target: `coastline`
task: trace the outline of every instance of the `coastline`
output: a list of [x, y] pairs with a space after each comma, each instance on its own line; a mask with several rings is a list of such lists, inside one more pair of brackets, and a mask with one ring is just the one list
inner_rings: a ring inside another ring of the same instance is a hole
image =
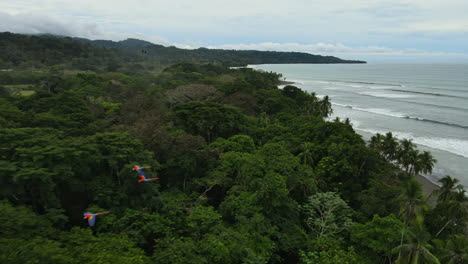
[[[466, 126], [466, 111], [459, 110], [460, 100], [452, 97], [443, 97], [454, 93], [444, 89], [451, 89], [467, 80], [462, 73], [462, 68], [446, 64], [426, 64], [410, 65], [406, 63], [397, 64], [385, 63], [372, 64], [365, 67], [356, 67], [308, 65], [301, 66], [277, 65], [255, 65], [254, 68], [281, 73], [285, 81], [298, 80], [294, 85], [304, 90], [321, 95], [329, 95], [333, 105], [333, 117], [350, 118], [354, 129], [366, 139], [378, 133], [382, 134], [391, 131], [400, 139], [404, 138], [413, 140], [422, 151], [430, 151], [437, 161], [433, 169], [433, 175], [423, 175], [433, 182], [438, 184], [437, 180], [447, 175], [457, 179], [468, 189], [468, 179], [465, 165], [468, 161], [466, 154], [468, 141], [465, 128], [449, 125], [454, 123]], [[431, 95], [418, 94], [395, 91], [393, 86], [406, 85], [406, 88], [396, 90], [408, 90], [414, 92], [425, 92], [424, 87], [437, 86]], [[448, 124], [433, 123], [423, 119], [443, 121]], [[455, 79], [449, 80], [447, 72], [453, 72]], [[370, 76], [368, 71], [380, 72], [380, 75]], [[434, 106], [420, 104], [433, 100]], [[429, 82], [428, 74], [438, 77]], [[416, 103], [410, 108], [410, 101]], [[368, 97], [369, 93], [378, 97]], [[418, 83], [424, 86], [419, 88]], [[409, 101], [407, 104], [400, 101]], [[458, 102], [455, 106], [452, 102]], [[341, 81], [336, 83], [332, 80]]]
[[[439, 189], [441, 187], [429, 179], [419, 174], [414, 178], [421, 184], [422, 191], [427, 199], [429, 196], [428, 202], [431, 206], [435, 206], [436, 204], [436, 198], [433, 193], [434, 191]], [[276, 85], [281, 86], [291, 85], [295, 84], [295, 82], [289, 81], [285, 79], [286, 80], [282, 80]]]
[[278, 86], [282, 86], [295, 84], [295, 82], [283, 80], [280, 80], [278, 84], [276, 85]]
[[[416, 174], [416, 179], [421, 185], [422, 190], [425, 196], [427, 197], [431, 196], [429, 200], [428, 201], [431, 205], [435, 205], [436, 201], [436, 198], [432, 195], [431, 195], [434, 191], [439, 189], [441, 187], [427, 178], [419, 174], [417, 176]], [[295, 84], [295, 82], [285, 80], [281, 80], [277, 85], [279, 86], [283, 86]]]

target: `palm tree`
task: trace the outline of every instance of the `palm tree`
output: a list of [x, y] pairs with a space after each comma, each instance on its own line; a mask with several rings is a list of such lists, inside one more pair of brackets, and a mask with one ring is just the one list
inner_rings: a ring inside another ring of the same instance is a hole
[[451, 264], [464, 264], [468, 263], [468, 240], [462, 235], [452, 235], [447, 242], [439, 240], [435, 241], [441, 251], [441, 255], [440, 259], [444, 261], [444, 263]]
[[319, 102], [320, 112], [320, 116], [325, 117], [325, 118], [329, 116], [329, 115], [333, 113], [333, 111], [331, 103], [328, 96], [326, 96]]
[[398, 153], [399, 151], [399, 156], [401, 156], [409, 152], [410, 150], [415, 148], [415, 144], [411, 141], [413, 140], [403, 139], [401, 140], [400, 141], [399, 148]]
[[425, 200], [424, 202], [421, 186], [417, 180], [411, 178], [405, 182], [404, 188], [403, 188], [402, 192], [398, 198], [401, 204], [401, 208], [400, 213], [405, 223], [409, 223], [414, 220], [419, 212], [425, 205]]
[[420, 213], [421, 208], [425, 207], [425, 202], [422, 194], [421, 185], [415, 179], [411, 178], [407, 181], [406, 181], [402, 192], [398, 198], [401, 204], [400, 214], [403, 220], [404, 224], [404, 228], [402, 229], [402, 233], [401, 237], [400, 246], [402, 246], [406, 230], [408, 225], [414, 220], [415, 220]]
[[415, 149], [416, 146], [413, 142], [412, 144], [412, 140], [404, 139], [400, 141], [400, 142], [397, 153], [396, 158], [400, 165], [408, 172], [411, 165], [410, 156], [410, 152]]
[[439, 201], [437, 202], [444, 202], [448, 200], [455, 190], [459, 188], [463, 188], [462, 185], [458, 184], [460, 180], [451, 177], [447, 175], [437, 181], [443, 185], [435, 192], [438, 196], [437, 200]]
[[445, 201], [446, 205], [446, 214], [445, 214], [447, 221], [443, 227], [439, 230], [435, 236], [437, 237], [448, 225], [453, 224], [458, 224], [463, 226], [468, 218], [468, 210], [467, 206], [468, 198], [464, 189], [462, 188], [457, 188], [457, 191], [451, 193], [449, 200]]
[[421, 166], [422, 168], [419, 158], [419, 150], [415, 149], [410, 149], [407, 155], [406, 161], [407, 163], [406, 171], [414, 175], [418, 175], [421, 170]]
[[301, 160], [302, 164], [306, 164], [310, 166], [313, 166], [314, 162], [314, 155], [313, 150], [315, 147], [315, 145], [313, 143], [309, 142], [304, 142], [301, 146], [301, 151], [302, 151], [298, 156]]
[[378, 151], [379, 153], [382, 152], [383, 148], [383, 142], [384, 136], [379, 133], [375, 134], [377, 135], [372, 136], [369, 143], [369, 147], [370, 147]]
[[431, 263], [440, 264], [440, 261], [431, 253], [432, 247], [429, 243], [430, 239], [431, 239], [429, 233], [424, 229], [423, 220], [422, 216], [418, 216], [414, 222], [414, 226], [408, 231], [406, 236], [407, 242], [393, 249], [393, 253], [399, 252], [398, 259], [397, 257], [396, 263], [406, 264]]
[[427, 151], [423, 151], [423, 153], [419, 154], [418, 157], [419, 162], [420, 166], [420, 172], [427, 174], [431, 174], [433, 169], [434, 165], [437, 161], [438, 160], [434, 159], [431, 153]]
[[387, 159], [387, 160], [391, 161], [396, 159], [398, 149], [399, 145], [396, 138], [395, 138], [391, 132], [387, 132], [385, 136], [382, 143], [383, 147], [383, 152]]

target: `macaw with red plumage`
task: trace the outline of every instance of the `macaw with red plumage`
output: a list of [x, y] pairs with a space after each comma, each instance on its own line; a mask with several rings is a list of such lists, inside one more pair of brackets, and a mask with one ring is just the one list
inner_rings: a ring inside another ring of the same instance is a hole
[[152, 181], [160, 178], [148, 178], [148, 179], [143, 176], [140, 175], [139, 178], [138, 182], [143, 182]]
[[82, 215], [84, 215], [84, 219], [87, 219], [90, 226], [94, 226], [95, 224], [97, 214], [98, 215], [100, 215], [109, 213], [108, 211], [106, 212], [99, 213], [95, 214], [90, 212], [86, 212]]
[[136, 171], [139, 176], [146, 176], [145, 172], [144, 170], [148, 168], [152, 168], [150, 166], [146, 167], [141, 167], [137, 165], [133, 165], [135, 166], [131, 169], [135, 171]]
[[160, 178], [146, 178], [146, 174], [144, 170], [144, 169], [148, 168], [152, 168], [150, 167], [141, 167], [136, 165], [131, 169], [135, 171], [136, 171], [139, 176], [139, 178], [138, 182], [145, 182], [155, 180]]

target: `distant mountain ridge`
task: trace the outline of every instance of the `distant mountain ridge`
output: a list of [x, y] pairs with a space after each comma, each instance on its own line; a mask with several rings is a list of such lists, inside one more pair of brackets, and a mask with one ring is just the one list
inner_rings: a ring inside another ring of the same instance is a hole
[[92, 40], [79, 38], [78, 40], [98, 46], [109, 48], [116, 48], [124, 50], [132, 50], [132, 48], [144, 48], [146, 52], [150, 51], [158, 53], [154, 54], [149, 53], [148, 57], [154, 57], [165, 58], [164, 53], [170, 54], [171, 56], [180, 57], [178, 56], [186, 57], [191, 54], [201, 60], [208, 58], [212, 60], [217, 60], [214, 56], [218, 56], [221, 58], [226, 58], [234, 59], [233, 57], [238, 56], [243, 61], [243, 64], [281, 63], [362, 63], [366, 63], [365, 61], [351, 60], [345, 60], [332, 56], [313, 55], [309, 53], [299, 52], [264, 51], [252, 50], [240, 50], [216, 49], [200, 48], [191, 50], [178, 48], [173, 46], [168, 47], [142, 40], [131, 38], [122, 41], [100, 40]]
[[74, 64], [82, 68], [86, 68], [91, 65], [98, 67], [106, 67], [119, 61], [123, 63], [156, 62], [162, 65], [168, 65], [181, 62], [204, 63], [213, 63], [228, 66], [245, 66], [249, 64], [277, 64], [300, 63], [367, 63], [363, 61], [345, 60], [331, 56], [316, 55], [300, 52], [259, 51], [253, 50], [231, 50], [200, 48], [191, 50], [178, 48], [173, 46], [168, 47], [137, 39], [130, 38], [122, 41], [102, 40], [91, 40], [84, 38], [74, 38], [47, 34], [37, 35], [25, 35], [6, 32], [0, 34], [0, 48], [2, 52], [0, 56], [0, 68], [15, 67], [26, 64], [37, 66], [37, 65]]
[[91, 40], [84, 38], [72, 38], [86, 43], [89, 43], [98, 46], [108, 48], [121, 48], [126, 47], [139, 48], [143, 48], [149, 46], [157, 45], [158, 46], [162, 46], [150, 42], [138, 39], [130, 38], [126, 38], [128, 39], [120, 41], [104, 40]]

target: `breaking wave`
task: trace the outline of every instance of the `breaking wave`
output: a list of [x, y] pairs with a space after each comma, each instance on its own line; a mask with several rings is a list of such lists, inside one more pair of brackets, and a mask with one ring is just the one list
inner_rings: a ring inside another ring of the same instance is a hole
[[354, 106], [335, 103], [331, 104], [335, 105], [355, 110], [365, 112], [382, 115], [399, 118], [403, 118], [417, 121], [430, 123], [443, 125], [455, 127], [459, 128], [468, 129], [468, 126], [441, 121], [422, 118], [418, 117], [414, 117], [406, 114], [405, 113], [395, 112], [387, 109], [375, 108], [362, 108]]
[[443, 97], [458, 98], [463, 98], [468, 99], [468, 97], [459, 96], [446, 94], [437, 93], [423, 92], [415, 91], [411, 91], [399, 89], [389, 89], [390, 91], [394, 91], [403, 93], [418, 94], [424, 95], [437, 96]]
[[382, 83], [372, 82], [354, 81], [347, 81], [333, 80], [329, 80], [326, 82], [337, 83], [353, 84], [357, 84], [374, 85], [389, 86], [400, 87], [404, 87], [404, 85], [400, 84], [396, 84]]

